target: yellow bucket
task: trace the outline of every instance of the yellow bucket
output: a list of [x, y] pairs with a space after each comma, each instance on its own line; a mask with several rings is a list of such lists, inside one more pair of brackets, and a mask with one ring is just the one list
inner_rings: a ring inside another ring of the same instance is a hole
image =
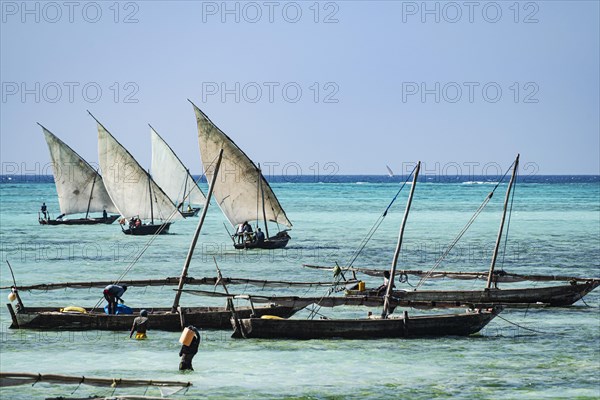
[[191, 330], [187, 328], [186, 327], [183, 331], [179, 340], [180, 343], [186, 346], [190, 345], [195, 335], [194, 331]]
[[365, 291], [365, 282], [363, 281], [359, 281], [358, 284], [358, 291]]

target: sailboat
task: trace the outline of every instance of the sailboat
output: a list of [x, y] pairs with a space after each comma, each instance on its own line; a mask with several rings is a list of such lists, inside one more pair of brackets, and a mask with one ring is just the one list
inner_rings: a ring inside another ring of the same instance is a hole
[[[104, 175], [106, 188], [113, 202], [122, 216], [121, 223], [122, 230], [125, 234], [142, 235], [167, 234], [172, 221], [183, 218], [170, 199], [160, 187], [125, 148], [116, 140], [97, 119], [99, 162]], [[126, 229], [124, 225], [129, 220], [129, 225]], [[149, 223], [143, 223], [142, 220], [150, 220]], [[155, 220], [162, 221], [155, 224]]]
[[[478, 332], [498, 314], [499, 309], [482, 310], [478, 309], [469, 312], [456, 314], [422, 315], [409, 317], [405, 310], [401, 318], [392, 317], [394, 306], [394, 300], [391, 296], [393, 281], [389, 278], [385, 296], [383, 298], [383, 310], [380, 318], [344, 319], [293, 319], [271, 318], [240, 318], [232, 307], [232, 314], [233, 338], [294, 339], [367, 339], [400, 338], [436, 337], [445, 336], [467, 336]], [[390, 271], [390, 276], [394, 276], [402, 243], [404, 230], [411, 205], [420, 167], [420, 161], [415, 168], [412, 185], [403, 219], [401, 224], [399, 236]]]
[[185, 217], [196, 216], [201, 208], [196, 206], [204, 202], [205, 196], [191, 175], [188, 168], [184, 165], [172, 149], [151, 125], [150, 127], [151, 131], [152, 153], [151, 170], [153, 179], [160, 186], [176, 205], [181, 214]]
[[[38, 124], [43, 130], [53, 164], [53, 173], [61, 214], [58, 219], [52, 219], [48, 216], [38, 218], [40, 224], [47, 225], [74, 225], [111, 224], [117, 219], [118, 215], [110, 215], [105, 214], [101, 217], [90, 217], [90, 213], [96, 212], [111, 213], [118, 212], [107, 192], [102, 178], [98, 172], [78, 154], [65, 143], [43, 126]], [[69, 218], [70, 214], [85, 213], [85, 218]]]
[[[420, 290], [418, 284], [416, 290], [394, 290], [394, 296], [398, 299], [403, 301], [453, 303], [467, 303], [491, 306], [498, 305], [519, 307], [533, 305], [560, 307], [572, 305], [600, 285], [600, 278], [576, 278], [568, 279], [568, 284], [551, 286], [505, 289], [500, 289], [496, 286], [502, 274], [495, 274], [495, 267], [506, 218], [507, 210], [512, 188], [515, 183], [515, 179], [519, 163], [519, 155], [517, 155], [505, 198], [502, 218], [495, 246], [489, 271], [485, 277], [486, 281], [486, 288], [479, 290]], [[376, 290], [371, 289], [366, 291], [352, 290], [347, 291], [348, 295], [376, 295]], [[530, 276], [529, 279], [520, 280], [547, 281], [557, 280], [550, 277]], [[423, 276], [421, 282], [434, 273], [433, 269]], [[493, 190], [486, 200], [487, 201], [493, 196]]]
[[[11, 301], [17, 300], [16, 308], [10, 303], [6, 304], [12, 320], [11, 329], [41, 329], [90, 330], [128, 330], [132, 325], [134, 319], [141, 309], [136, 307], [132, 309], [133, 314], [107, 314], [100, 310], [97, 306], [90, 309], [79, 307], [66, 307], [61, 309], [57, 307], [26, 307], [20, 297], [19, 288], [9, 265], [13, 278], [13, 284], [9, 297]], [[212, 195], [221, 161], [221, 155], [219, 155], [201, 216], [190, 246], [178, 283], [178, 287], [172, 307], [145, 307], [150, 311], [151, 329], [169, 331], [180, 331], [186, 326], [191, 324], [204, 329], [227, 329], [231, 327], [231, 307], [180, 307], [180, 298], [183, 287], [187, 280], [187, 273], [196, 244], [205, 218]], [[271, 315], [282, 317], [289, 317], [302, 308], [300, 305], [287, 306], [270, 303], [264, 306], [258, 307], [250, 306], [238, 308], [238, 315], [245, 317]]]
[[[222, 174], [219, 184], [215, 189], [214, 195], [218, 205], [229, 222], [235, 228], [248, 221], [258, 221], [264, 223], [265, 233], [265, 240], [261, 241], [238, 237], [238, 243], [232, 235], [235, 249], [253, 248], [266, 249], [284, 248], [291, 238], [286, 231], [292, 227], [291, 223], [269, 184], [264, 177], [259, 167], [219, 128], [196, 106], [192, 103], [196, 115], [200, 152], [207, 179], [211, 177], [213, 172], [209, 168], [219, 151], [224, 148], [223, 169], [228, 172]], [[269, 235], [268, 221], [288, 227], [272, 236]]]

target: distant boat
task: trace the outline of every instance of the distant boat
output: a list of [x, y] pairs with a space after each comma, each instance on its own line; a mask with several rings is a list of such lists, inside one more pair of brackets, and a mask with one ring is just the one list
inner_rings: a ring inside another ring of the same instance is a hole
[[196, 216], [201, 208], [195, 205], [203, 204], [205, 198], [204, 194], [191, 175], [188, 168], [184, 165], [172, 149], [156, 131], [150, 125], [151, 131], [152, 153], [151, 170], [152, 176], [156, 183], [161, 186], [165, 192], [177, 206], [178, 209], [184, 217]]
[[[117, 219], [118, 215], [98, 217], [90, 217], [89, 213], [100, 212], [118, 212], [107, 192], [102, 178], [98, 172], [78, 154], [65, 143], [39, 123], [45, 135], [53, 165], [53, 173], [61, 214], [57, 219], [50, 218], [49, 214], [38, 218], [40, 224], [47, 225], [74, 225], [111, 224]], [[70, 218], [69, 216], [78, 213], [86, 213], [84, 218]]]
[[[265, 230], [265, 240], [261, 242], [244, 239], [239, 243], [234, 240], [235, 249], [254, 248], [267, 249], [284, 248], [291, 239], [287, 232], [292, 225], [272, 189], [262, 174], [260, 168], [222, 131], [196, 106], [192, 103], [196, 114], [200, 152], [207, 180], [212, 176], [213, 163], [221, 149], [224, 149], [223, 166], [223, 172], [214, 191], [214, 196], [221, 210], [234, 229], [245, 222], [254, 220], [258, 229], [258, 222], [263, 222]], [[268, 221], [288, 227], [272, 236], [269, 235]]]
[[[98, 140], [99, 162], [104, 175], [104, 182], [111, 199], [123, 217], [120, 221], [124, 234], [141, 235], [167, 234], [172, 221], [184, 218], [167, 195], [126, 149], [115, 139], [101, 123], [96, 120], [98, 129]], [[124, 225], [128, 222], [129, 226], [125, 229]], [[155, 223], [155, 219], [161, 222]]]

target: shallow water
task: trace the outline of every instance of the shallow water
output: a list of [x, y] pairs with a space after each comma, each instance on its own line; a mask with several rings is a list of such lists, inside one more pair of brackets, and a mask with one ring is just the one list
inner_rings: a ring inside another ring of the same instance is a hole
[[[571, 308], [506, 310], [478, 335], [468, 338], [356, 341], [343, 340], [281, 341], [229, 339], [230, 332], [203, 330], [202, 348], [194, 360], [195, 372], [186, 374], [178, 372], [179, 333], [149, 331], [149, 341], [130, 341], [126, 332], [46, 332], [8, 329], [11, 319], [5, 307], [0, 309], [1, 339], [0, 370], [93, 376], [191, 381], [194, 385], [186, 391], [186, 398], [288, 398], [299, 399], [462, 398], [466, 399], [541, 398], [600, 398], [600, 293], [598, 289]], [[330, 272], [301, 268], [302, 263], [329, 265], [346, 262], [398, 190], [399, 182], [389, 182], [383, 177], [340, 177], [325, 183], [307, 179], [292, 182], [276, 181], [272, 185], [294, 226], [292, 240], [286, 249], [268, 252], [234, 251], [222, 223], [226, 220], [216, 206], [211, 204], [190, 270], [191, 277], [215, 276], [215, 260], [225, 276], [284, 280], [331, 281]], [[115, 279], [128, 269], [127, 279], [179, 276], [198, 217], [174, 223], [170, 235], [158, 237], [135, 265], [129, 264], [149, 238], [124, 236], [117, 225], [39, 227], [36, 213], [43, 200], [54, 215], [59, 214], [54, 185], [48, 182], [0, 183], [0, 233], [3, 260], [9, 259], [19, 284], [83, 280]], [[598, 177], [541, 177], [517, 185], [505, 254], [499, 255], [498, 267], [511, 272], [587, 276], [600, 276], [600, 185]], [[473, 179], [469, 182], [426, 182], [417, 186], [398, 268], [430, 269], [493, 187], [493, 180]], [[439, 270], [487, 271], [499, 223], [505, 188], [504, 184]], [[406, 187], [354, 265], [386, 269], [391, 261], [408, 191]], [[64, 386], [40, 384], [1, 389], [0, 397], [20, 399], [70, 395], [76, 389], [74, 396], [144, 394], [144, 389], [109, 389], [72, 385]], [[92, 306], [102, 298], [101, 289], [70, 290], [21, 293], [25, 305]], [[173, 299], [172, 287], [130, 288], [124, 297], [131, 307], [171, 306]], [[261, 289], [231, 285], [230, 291], [238, 293], [321, 295], [325, 289]], [[481, 288], [484, 281], [428, 281], [424, 287]], [[320, 311], [327, 316], [365, 316], [367, 309], [351, 307]], [[182, 304], [222, 304], [223, 300], [183, 295]], [[2, 287], [11, 284], [11, 275], [5, 264], [0, 267]], [[361, 275], [369, 287], [380, 285], [379, 279]], [[145, 394], [159, 396], [159, 389], [149, 387]]]

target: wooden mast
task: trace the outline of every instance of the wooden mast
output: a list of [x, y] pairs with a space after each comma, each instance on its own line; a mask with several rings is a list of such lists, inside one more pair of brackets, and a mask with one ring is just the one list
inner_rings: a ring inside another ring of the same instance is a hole
[[503, 231], [504, 224], [509, 200], [511, 191], [515, 178], [518, 167], [519, 161], [519, 154], [517, 154], [512, 174], [507, 190], [504, 203], [502, 217], [496, 242], [491, 263], [486, 286], [486, 290], [490, 289], [492, 281], [495, 265]]
[[89, 210], [91, 205], [91, 201], [93, 197], [93, 192], [95, 185], [96, 180], [98, 175], [97, 170], [96, 173], [94, 176], [94, 178], [90, 194], [87, 207], [86, 214], [85, 218], [87, 219], [89, 214]]
[[187, 273], [195, 247], [204, 221], [208, 208], [222, 159], [223, 154], [223, 150], [221, 148], [213, 176], [211, 180], [209, 189], [198, 225], [195, 232], [187, 255], [179, 282], [171, 312], [176, 312], [179, 306], [179, 302], [186, 277], [187, 277]]
[[149, 189], [150, 202], [151, 214], [151, 225], [154, 225], [153, 212], [152, 190], [151, 183], [151, 177], [149, 172], [147, 172], [148, 183]]
[[403, 235], [407, 219], [410, 209], [414, 192], [416, 185], [421, 163], [419, 160], [414, 172], [412, 184], [404, 215], [401, 224], [397, 245], [394, 255], [392, 265], [390, 271], [390, 276], [388, 281], [388, 285], [386, 289], [386, 294], [385, 294], [383, 311], [381, 317], [385, 319], [389, 315], [390, 299], [392, 291], [394, 278], [403, 238]]
[[[189, 175], [190, 175], [189, 171], [190, 170], [186, 168], [186, 175], [184, 183], [183, 194], [181, 205], [181, 212], [184, 212], [184, 208], [186, 197], [187, 184]], [[190, 192], [191, 194], [191, 189]]]
[[265, 208], [264, 189], [263, 190], [262, 179], [262, 173], [260, 168], [260, 164], [259, 163], [258, 170], [258, 178], [260, 190], [260, 194], [262, 201], [262, 207], [263, 217], [265, 228], [265, 232], [266, 238], [268, 241], [269, 236], [267, 220]]

